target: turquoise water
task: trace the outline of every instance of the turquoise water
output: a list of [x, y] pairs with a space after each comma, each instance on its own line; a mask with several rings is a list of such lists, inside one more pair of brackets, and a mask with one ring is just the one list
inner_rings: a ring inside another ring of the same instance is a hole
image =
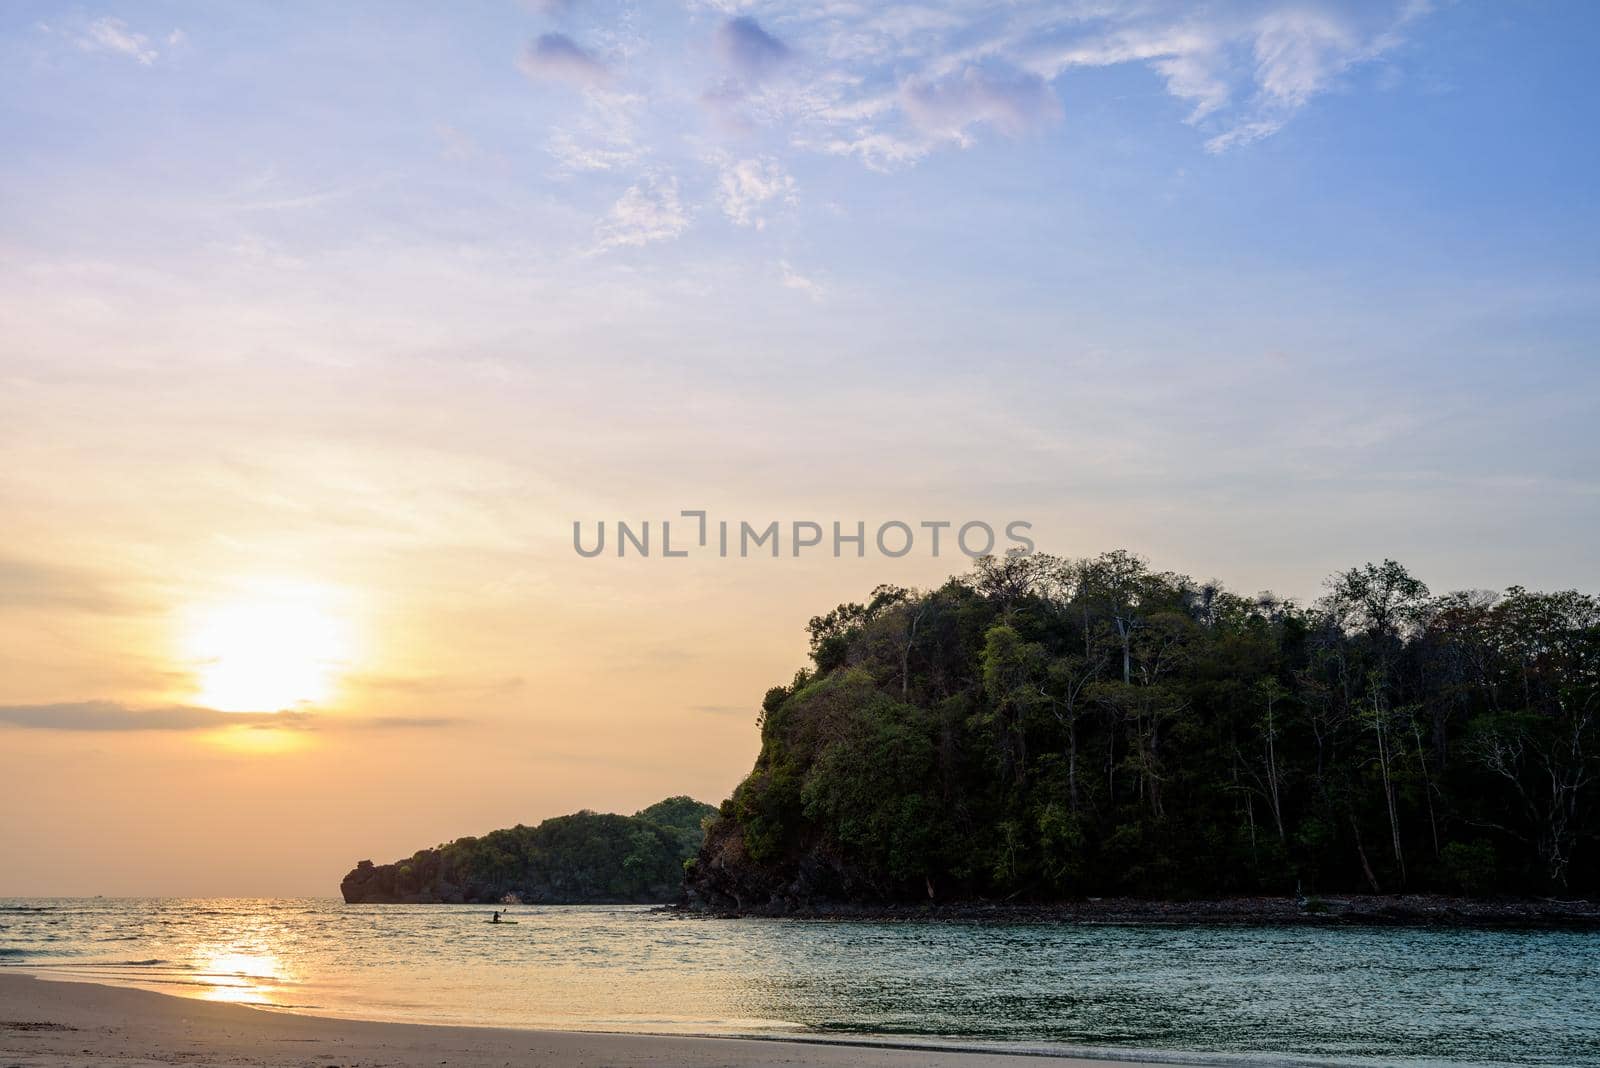
[[0, 965], [48, 976], [127, 984], [197, 997], [361, 1018], [532, 1027], [730, 1034], [928, 1036], [970, 1043], [1248, 1055], [1322, 1063], [1600, 1065], [1600, 934], [1558, 932], [847, 923], [681, 918], [629, 907], [515, 908], [516, 926], [490, 926], [487, 907], [351, 906], [325, 900], [19, 900], [0, 900]]

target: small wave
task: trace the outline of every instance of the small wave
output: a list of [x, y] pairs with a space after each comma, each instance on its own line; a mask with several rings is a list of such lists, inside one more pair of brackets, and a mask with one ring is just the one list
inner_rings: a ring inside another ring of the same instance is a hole
[[29, 966], [43, 966], [51, 969], [92, 971], [110, 969], [137, 967], [157, 967], [171, 965], [171, 961], [156, 958], [140, 960], [66, 960], [57, 955], [51, 955], [29, 950], [13, 951], [0, 949], [0, 958], [13, 952], [18, 956], [43, 957]]
[[8, 947], [0, 946], [0, 958], [9, 957], [16, 957], [33, 956], [37, 955], [37, 951], [14, 947]]

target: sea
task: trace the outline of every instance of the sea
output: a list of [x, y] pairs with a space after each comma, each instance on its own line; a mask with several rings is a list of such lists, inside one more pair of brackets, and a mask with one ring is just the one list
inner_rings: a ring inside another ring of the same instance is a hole
[[512, 907], [508, 924], [492, 925], [490, 907], [345, 904], [327, 899], [94, 899], [0, 899], [0, 968], [325, 1016], [464, 1025], [888, 1042], [1168, 1059], [1179, 1063], [1345, 1065], [1600, 1065], [1600, 934], [1562, 931], [869, 922], [688, 917], [646, 907]]

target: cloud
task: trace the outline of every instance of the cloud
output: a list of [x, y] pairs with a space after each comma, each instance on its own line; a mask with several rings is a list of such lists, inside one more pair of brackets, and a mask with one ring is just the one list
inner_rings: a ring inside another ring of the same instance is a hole
[[598, 250], [632, 246], [638, 247], [675, 238], [688, 228], [689, 218], [681, 203], [676, 178], [652, 178], [632, 186], [619, 198], [598, 228]]
[[71, 731], [181, 731], [211, 729], [227, 726], [299, 726], [306, 720], [303, 713], [233, 713], [201, 707], [175, 706], [135, 708], [109, 701], [86, 701], [53, 704], [0, 706], [0, 723], [26, 728]]
[[439, 728], [459, 725], [465, 721], [442, 717], [409, 717], [383, 716], [354, 719], [333, 718], [304, 712], [236, 713], [201, 707], [177, 705], [138, 708], [112, 701], [84, 701], [47, 704], [0, 706], [0, 724], [22, 728], [76, 732], [115, 732], [148, 731], [176, 732], [233, 728], [314, 730], [323, 728], [352, 729], [376, 729]]
[[882, 172], [891, 172], [916, 163], [927, 155], [931, 147], [925, 140], [905, 138], [883, 133], [874, 133], [855, 137], [835, 137], [816, 144], [820, 149], [830, 154], [844, 156], [855, 156], [869, 169]]
[[1223, 73], [1225, 66], [1217, 57], [1205, 51], [1166, 56], [1150, 60], [1150, 65], [1163, 79], [1169, 94], [1193, 105], [1187, 120], [1193, 125], [1227, 105], [1232, 89]]
[[637, 161], [641, 154], [635, 147], [626, 144], [614, 145], [604, 143], [582, 142], [569, 131], [556, 130], [545, 147], [563, 171], [574, 172], [594, 171], [599, 172], [616, 170], [627, 166]]
[[743, 137], [756, 132], [756, 124], [747, 112], [745, 106], [749, 96], [746, 87], [735, 78], [726, 78], [701, 93], [699, 102], [723, 133]]
[[[777, 24], [773, 5], [717, 0], [709, 5], [725, 13], [709, 32], [715, 70], [705, 71], [695, 50], [662, 46], [698, 33], [700, 7], [657, 7], [639, 21], [621, 24], [588, 6], [568, 12], [564, 26], [629, 61], [628, 92], [618, 90], [606, 65], [562, 34], [547, 34], [532, 45], [523, 64], [535, 75], [582, 86], [581, 104], [552, 127], [546, 147], [566, 173], [608, 172], [632, 175], [632, 186], [600, 227], [601, 248], [647, 244], [676, 237], [691, 218], [674, 185], [650, 180], [669, 159], [692, 188], [739, 226], [758, 230], [772, 205], [787, 200], [793, 189], [771, 189], [772, 175], [792, 173], [795, 153], [819, 153], [852, 158], [874, 171], [891, 172], [915, 166], [948, 148], [979, 149], [989, 139], [1045, 132], [1079, 109], [1076, 99], [1104, 81], [1070, 78], [1074, 71], [1120, 67], [1142, 72], [1178, 109], [1156, 108], [1154, 121], [1182, 121], [1193, 127], [1196, 151], [1231, 152], [1276, 134], [1321, 96], [1339, 90], [1352, 69], [1385, 58], [1404, 44], [1430, 8], [1424, 0], [1217, 0], [1200, 6], [1164, 0], [1015, 0], [998, 6], [910, 0], [892, 5], [841, 3], [786, 6]], [[704, 151], [703, 141], [760, 143], [759, 165], [748, 162], [751, 152]], [[685, 172], [686, 145], [709, 174]], [[685, 109], [704, 122], [691, 130]], [[1122, 97], [1138, 108], [1139, 93]]]
[[1275, 134], [1314, 97], [1330, 90], [1344, 73], [1356, 65], [1373, 60], [1399, 43], [1401, 28], [1427, 11], [1425, 4], [1407, 4], [1390, 24], [1365, 25], [1359, 20], [1342, 16], [1332, 9], [1298, 8], [1269, 12], [1254, 23], [1246, 33], [1254, 62], [1253, 79], [1255, 90], [1249, 115], [1207, 141], [1207, 149], [1215, 154]]
[[525, 679], [519, 675], [496, 678], [481, 678], [438, 675], [416, 676], [381, 675], [358, 675], [348, 679], [349, 684], [361, 688], [425, 696], [466, 695], [487, 696], [514, 692], [525, 686]]
[[462, 726], [467, 721], [451, 717], [429, 717], [379, 716], [369, 718], [344, 721], [339, 725], [357, 729], [435, 729]]
[[742, 160], [724, 164], [719, 177], [719, 201], [727, 217], [737, 226], [764, 229], [766, 221], [759, 212], [772, 201], [791, 204], [797, 201], [796, 184], [775, 159], [763, 158]]
[[730, 19], [717, 29], [715, 41], [718, 52], [725, 63], [741, 76], [752, 82], [759, 82], [784, 65], [793, 56], [790, 47], [769, 33], [753, 17], [741, 16]]
[[1400, 46], [1407, 28], [1430, 10], [1426, 0], [1236, 0], [1189, 11], [1178, 8], [1109, 7], [1073, 35], [1046, 34], [1016, 48], [1017, 57], [1029, 69], [1051, 80], [1071, 67], [1101, 67], [1142, 62], [1161, 77], [1169, 94], [1192, 105], [1187, 122], [1210, 129], [1206, 150], [1217, 153], [1273, 135], [1316, 97], [1337, 88], [1341, 75]]
[[621, 170], [640, 162], [649, 151], [640, 140], [639, 123], [648, 101], [640, 94], [623, 91], [607, 83], [586, 85], [581, 94], [582, 108], [566, 125], [553, 127], [545, 148], [557, 160], [561, 170], [571, 173]]
[[1347, 71], [1396, 49], [1429, 6], [1419, 0], [1225, 0], [1201, 6], [1166, 3], [1089, 3], [1065, 13], [1059, 3], [1020, 1], [975, 12], [940, 4], [903, 4], [890, 8], [832, 5], [786, 20], [786, 32], [808, 46], [807, 82], [793, 88], [783, 106], [769, 107], [766, 115], [792, 121], [791, 141], [801, 147], [855, 157], [881, 171], [917, 163], [940, 143], [972, 144], [967, 128], [984, 124], [1011, 135], [1050, 124], [1061, 116], [1056, 80], [1072, 69], [1141, 65], [1153, 72], [1170, 96], [1188, 105], [1186, 121], [1200, 129], [1209, 152], [1225, 151], [1274, 134], [1318, 96], [1333, 90]]
[[0, 608], [37, 607], [94, 613], [119, 614], [139, 611], [139, 605], [109, 588], [101, 577], [84, 570], [0, 556]]
[[802, 293], [810, 297], [814, 300], [822, 300], [826, 294], [825, 288], [818, 282], [797, 272], [788, 261], [779, 261], [779, 266], [781, 273], [780, 283], [785, 287]]
[[[125, 55], [146, 66], [152, 65], [159, 55], [147, 36], [130, 30], [122, 20], [111, 17], [101, 17], [88, 23], [75, 41], [84, 51], [103, 52]], [[181, 42], [181, 31], [174, 31], [174, 45]]]
[[978, 123], [986, 123], [1014, 137], [1060, 119], [1062, 106], [1051, 88], [1040, 75], [1020, 71], [972, 66], [937, 81], [909, 82], [903, 89], [903, 106], [914, 124], [924, 132], [963, 140], [966, 127]]
[[743, 705], [723, 705], [703, 704], [690, 706], [690, 710], [694, 712], [709, 715], [719, 716], [750, 715], [754, 714], [750, 707]]
[[596, 87], [610, 82], [610, 72], [606, 66], [563, 33], [546, 33], [530, 43], [524, 51], [521, 61], [523, 72], [534, 79], [563, 82], [580, 87]]

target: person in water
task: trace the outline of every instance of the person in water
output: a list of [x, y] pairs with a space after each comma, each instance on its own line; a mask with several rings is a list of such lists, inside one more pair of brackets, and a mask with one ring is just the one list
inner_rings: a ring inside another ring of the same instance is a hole
[[498, 910], [493, 913], [492, 919], [490, 922], [497, 924], [501, 922], [501, 914]]

